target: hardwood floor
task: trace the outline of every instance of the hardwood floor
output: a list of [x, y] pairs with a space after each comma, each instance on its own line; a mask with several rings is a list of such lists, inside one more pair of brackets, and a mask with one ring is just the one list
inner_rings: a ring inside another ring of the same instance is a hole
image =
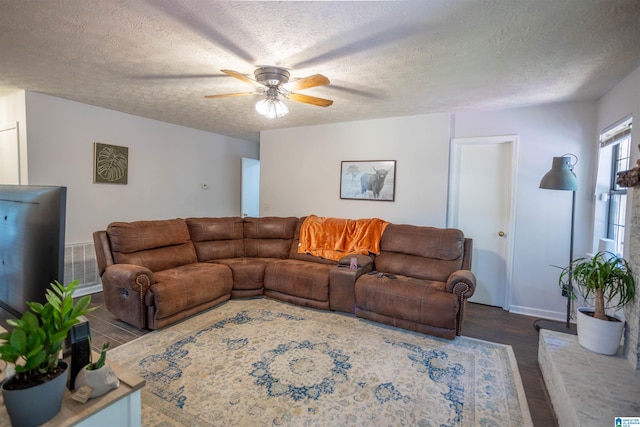
[[[469, 303], [462, 335], [470, 337], [511, 345], [515, 354], [526, 395], [534, 426], [551, 427], [558, 425], [544, 383], [537, 361], [538, 353], [538, 331], [533, 327], [534, 318], [510, 313], [499, 308]], [[111, 349], [146, 334], [150, 331], [135, 328], [115, 318], [104, 306], [102, 293], [92, 294], [92, 305], [97, 309], [88, 315], [91, 329], [92, 343], [94, 350], [99, 351], [104, 341], [110, 341]]]

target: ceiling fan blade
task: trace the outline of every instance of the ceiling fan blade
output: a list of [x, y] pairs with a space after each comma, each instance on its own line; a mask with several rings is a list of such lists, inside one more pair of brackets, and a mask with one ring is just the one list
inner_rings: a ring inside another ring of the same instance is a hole
[[236, 71], [223, 69], [222, 72], [228, 75], [236, 78], [243, 81], [256, 87], [265, 87], [262, 84]]
[[316, 74], [295, 81], [284, 84], [284, 88], [290, 91], [296, 91], [318, 86], [325, 85], [330, 83], [329, 79], [325, 76], [320, 74]]
[[332, 100], [325, 99], [307, 95], [296, 93], [292, 93], [288, 95], [288, 99], [295, 101], [314, 105], [323, 107], [327, 107], [333, 104]]
[[254, 95], [257, 93], [251, 92], [245, 92], [243, 93], [237, 93], [225, 94], [215, 95], [211, 95], [203, 96], [206, 98], [221, 98], [234, 97], [243, 96]]

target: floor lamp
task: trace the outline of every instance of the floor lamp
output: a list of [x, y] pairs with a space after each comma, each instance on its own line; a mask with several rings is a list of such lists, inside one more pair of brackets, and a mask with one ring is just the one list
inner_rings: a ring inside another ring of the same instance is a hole
[[[576, 191], [578, 187], [577, 183], [577, 179], [573, 169], [577, 162], [577, 156], [570, 154], [566, 154], [560, 157], [554, 157], [551, 170], [544, 175], [540, 183], [539, 187], [544, 189], [572, 191], [572, 205], [571, 220], [570, 239], [569, 268], [568, 283], [566, 291], [567, 295], [567, 301], [566, 324], [567, 331], [570, 330], [571, 298], [573, 290], [571, 268], [573, 261], [574, 231]], [[536, 320], [534, 323], [536, 330], [541, 329], [543, 320]], [[550, 330], [556, 328], [546, 328]]]

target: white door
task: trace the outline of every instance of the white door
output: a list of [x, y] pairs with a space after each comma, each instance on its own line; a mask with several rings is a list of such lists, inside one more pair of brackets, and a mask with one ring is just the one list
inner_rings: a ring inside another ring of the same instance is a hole
[[242, 158], [242, 167], [241, 212], [243, 217], [259, 217], [259, 199], [260, 177], [260, 161], [255, 159], [246, 158]]
[[452, 139], [450, 188], [448, 216], [448, 226], [461, 229], [467, 237], [473, 238], [472, 270], [476, 276], [477, 282], [476, 290], [470, 301], [509, 309], [509, 291], [511, 275], [514, 221], [515, 177], [517, 138], [512, 135], [502, 137], [466, 138]]
[[0, 184], [16, 185], [20, 185], [20, 161], [19, 154], [18, 123], [13, 123], [15, 124], [0, 125]]

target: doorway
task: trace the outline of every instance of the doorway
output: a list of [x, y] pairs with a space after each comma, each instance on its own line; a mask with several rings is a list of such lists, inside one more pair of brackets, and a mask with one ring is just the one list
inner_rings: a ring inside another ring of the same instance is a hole
[[20, 156], [18, 130], [18, 122], [10, 124], [0, 125], [0, 184], [16, 185], [20, 185]]
[[260, 161], [255, 159], [247, 158], [242, 157], [241, 200], [241, 215], [244, 217], [259, 217], [259, 203], [260, 181]]
[[514, 231], [517, 149], [517, 135], [494, 137], [460, 138], [451, 139], [450, 183], [447, 222], [447, 226], [461, 229], [467, 237], [473, 238], [472, 270], [477, 280], [475, 293], [468, 301], [509, 309], [509, 295], [512, 273], [512, 259], [514, 239]]

